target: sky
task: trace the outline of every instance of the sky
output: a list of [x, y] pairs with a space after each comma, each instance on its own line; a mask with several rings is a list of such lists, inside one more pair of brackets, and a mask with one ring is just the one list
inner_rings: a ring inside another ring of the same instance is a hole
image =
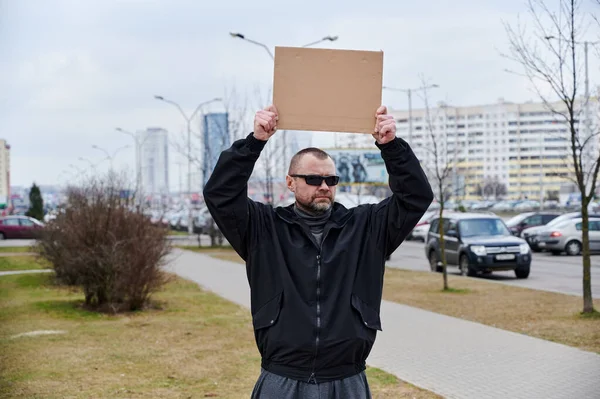
[[[187, 112], [193, 111], [198, 104], [216, 97], [226, 97], [229, 109], [244, 106], [251, 113], [267, 103], [273, 72], [272, 61], [264, 49], [230, 36], [228, 32], [238, 32], [273, 49], [277, 46], [300, 46], [329, 35], [338, 35], [338, 41], [318, 44], [325, 48], [384, 51], [384, 85], [398, 88], [419, 87], [423, 78], [440, 86], [430, 93], [433, 100], [458, 105], [491, 104], [502, 98], [516, 103], [537, 99], [527, 79], [505, 69], [519, 70], [519, 66], [501, 55], [509, 50], [504, 23], [528, 22], [525, 0], [444, 0], [414, 1], [380, 0], [376, 2], [354, 1], [328, 1], [155, 0], [0, 0], [0, 134], [11, 146], [11, 179], [13, 185], [63, 184], [72, 178], [77, 168], [85, 169], [95, 162], [100, 171], [111, 164], [96, 146], [115, 154], [113, 167], [134, 169], [133, 138], [116, 131], [116, 127], [131, 131], [159, 126], [167, 129], [175, 142], [180, 142], [186, 122], [174, 107], [152, 97], [159, 94], [178, 103]], [[383, 103], [394, 109], [407, 109], [406, 94], [383, 90]], [[171, 188], [177, 189], [180, 179], [178, 163], [186, 161], [172, 148], [170, 171]], [[334, 142], [332, 133], [313, 133], [312, 145], [329, 146]], [[599, 81], [598, 54], [590, 53], [590, 81]], [[584, 9], [595, 12], [600, 6], [591, 0], [582, 2]], [[220, 102], [204, 107], [205, 112], [224, 110]], [[598, 29], [594, 25], [586, 32], [592, 40], [598, 40]], [[412, 101], [415, 108], [422, 106], [422, 101], [417, 97]]]

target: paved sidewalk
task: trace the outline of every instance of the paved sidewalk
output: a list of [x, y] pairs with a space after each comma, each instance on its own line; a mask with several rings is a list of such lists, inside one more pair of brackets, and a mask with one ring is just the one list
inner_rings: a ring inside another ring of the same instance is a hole
[[46, 269], [40, 269], [38, 270], [24, 270], [10, 271], [6, 271], [0, 272], [0, 276], [8, 275], [23, 274], [42, 273], [48, 273], [53, 271], [54, 270]]
[[[394, 374], [401, 379], [449, 398], [482, 399], [486, 398], [563, 399], [600, 399], [600, 355], [539, 339], [390, 302], [384, 300], [381, 313], [383, 330], [379, 335], [367, 363]], [[242, 306], [249, 307], [249, 292], [244, 265], [223, 261], [208, 256], [187, 251], [175, 250], [170, 267], [172, 271]]]

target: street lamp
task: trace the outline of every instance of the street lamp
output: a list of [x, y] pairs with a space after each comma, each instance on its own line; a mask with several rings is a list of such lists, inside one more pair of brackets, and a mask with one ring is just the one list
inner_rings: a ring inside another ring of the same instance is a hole
[[110, 167], [112, 171], [113, 165], [113, 160], [117, 153], [122, 150], [126, 149], [131, 147], [128, 145], [121, 147], [117, 148], [112, 154], [112, 155], [105, 149], [96, 145], [92, 145], [92, 148], [101, 151], [106, 155], [106, 160], [107, 158], [110, 162]]
[[73, 164], [69, 164], [68, 166], [76, 170], [79, 174], [83, 174], [85, 171], [82, 169]]
[[[274, 59], [274, 55], [266, 44], [259, 42], [246, 38], [244, 34], [234, 32], [230, 32], [230, 36], [234, 38], [238, 38], [261, 47], [265, 49], [269, 55], [271, 59], [275, 60]], [[320, 43], [324, 41], [330, 41], [332, 42], [337, 40], [339, 36], [332, 36], [330, 35], [316, 41], [304, 45], [301, 47], [308, 47]]]
[[145, 142], [149, 137], [149, 135], [146, 135], [143, 140], [140, 141], [139, 136], [131, 132], [125, 130], [119, 127], [118, 126], [115, 130], [124, 134], [128, 135], [133, 138], [135, 144], [136, 154], [136, 195], [139, 197], [138, 202], [140, 206], [142, 204], [143, 192], [143, 185], [141, 175], [141, 171], [142, 147]]
[[95, 164], [94, 166], [93, 162], [86, 158], [80, 157], [79, 156], [78, 160], [83, 162], [87, 162], [91, 165], [90, 166], [92, 169], [95, 168]]
[[217, 101], [222, 101], [222, 99], [217, 97], [199, 104], [191, 115], [188, 117], [179, 104], [173, 101], [167, 99], [159, 95], [155, 95], [154, 98], [160, 101], [168, 103], [176, 107], [186, 121], [187, 125], [187, 139], [188, 143], [187, 147], [188, 157], [188, 195], [190, 195], [190, 204], [188, 214], [188, 232], [190, 235], [193, 234], [193, 222], [191, 200], [191, 191], [192, 193], [191, 184], [191, 121], [200, 110], [204, 106]]
[[399, 91], [408, 93], [408, 99], [409, 117], [408, 115], [409, 128], [408, 141], [409, 145], [412, 145], [412, 131], [413, 127], [412, 122], [412, 92], [415, 91], [426, 90], [430, 88], [437, 88], [440, 86], [436, 84], [429, 85], [423, 86], [416, 88], [410, 88], [406, 89], [398, 88], [394, 88], [386, 86], [383, 86], [383, 89], [394, 91]]
[[[585, 107], [584, 111], [585, 119], [585, 139], [587, 139], [589, 132], [589, 105], [588, 107], [589, 99], [589, 77], [588, 54], [588, 48], [589, 44], [594, 45], [600, 43], [599, 41], [594, 42], [588, 41], [580, 42], [576, 41], [572, 41], [572, 43], [577, 44], [584, 44], [584, 59], [585, 81]], [[549, 41], [552, 40], [565, 41], [565, 39], [558, 38], [554, 36], [545, 36], [544, 38]], [[567, 40], [570, 42], [572, 40]]]

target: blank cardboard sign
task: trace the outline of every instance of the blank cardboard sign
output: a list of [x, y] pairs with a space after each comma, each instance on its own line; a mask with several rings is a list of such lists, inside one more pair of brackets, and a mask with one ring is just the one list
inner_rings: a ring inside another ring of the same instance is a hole
[[333, 132], [372, 133], [376, 122], [375, 113], [381, 104], [383, 65], [383, 52], [286, 47], [275, 47], [275, 56], [273, 94], [273, 104], [277, 107], [279, 115], [278, 128], [288, 130], [327, 131]]

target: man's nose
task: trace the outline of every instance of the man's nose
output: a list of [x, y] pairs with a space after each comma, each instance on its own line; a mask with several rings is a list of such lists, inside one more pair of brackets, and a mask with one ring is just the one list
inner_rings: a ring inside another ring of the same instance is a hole
[[328, 185], [326, 184], [325, 180], [322, 180], [321, 185], [320, 184], [319, 189], [324, 190], [328, 190], [330, 189]]

